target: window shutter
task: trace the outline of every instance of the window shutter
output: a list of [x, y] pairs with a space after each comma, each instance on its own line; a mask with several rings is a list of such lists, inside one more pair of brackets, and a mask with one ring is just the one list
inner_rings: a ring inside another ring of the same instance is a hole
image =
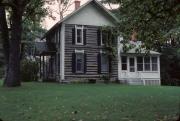
[[97, 60], [98, 64], [97, 62], [98, 66], [98, 74], [101, 74], [101, 55], [102, 54], [98, 53], [97, 58], [98, 62]]
[[76, 38], [75, 33], [75, 28], [76, 27], [72, 28], [72, 43], [74, 46], [75, 42], [75, 36]]
[[83, 29], [83, 37], [84, 45], [86, 45], [86, 34], [87, 30], [85, 29]]
[[84, 73], [86, 73], [87, 69], [87, 56], [85, 52], [84, 54]]
[[99, 47], [101, 44], [101, 30], [99, 28], [97, 31], [97, 43]]
[[74, 53], [72, 53], [72, 73], [75, 73], [76, 71], [76, 54]]

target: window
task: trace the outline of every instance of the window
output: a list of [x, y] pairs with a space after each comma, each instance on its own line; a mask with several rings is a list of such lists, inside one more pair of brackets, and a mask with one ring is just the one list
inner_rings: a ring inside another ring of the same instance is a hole
[[107, 33], [102, 31], [101, 29], [101, 45], [104, 45], [107, 38]]
[[75, 41], [76, 39], [76, 44], [79, 45], [83, 45], [83, 26], [76, 26], [76, 32], [75, 36], [76, 34], [76, 38]]
[[101, 54], [101, 73], [107, 73], [109, 68], [108, 58], [106, 54]]
[[129, 67], [130, 71], [131, 72], [135, 72], [135, 65], [134, 58], [129, 58], [130, 67], [129, 65], [130, 69]]
[[143, 57], [139, 57], [141, 56], [137, 57], [137, 71], [143, 71]]
[[150, 65], [150, 57], [144, 57], [144, 70], [146, 71], [150, 71], [151, 70]]
[[83, 73], [84, 71], [84, 53], [76, 53], [76, 73]]
[[122, 56], [121, 58], [122, 66], [122, 70], [127, 70], [127, 57], [126, 56]]
[[158, 68], [157, 57], [152, 57], [152, 71], [158, 71]]

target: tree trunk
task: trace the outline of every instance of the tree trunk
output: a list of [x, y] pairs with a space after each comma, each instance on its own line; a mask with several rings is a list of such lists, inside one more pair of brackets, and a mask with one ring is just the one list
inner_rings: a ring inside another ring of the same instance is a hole
[[6, 19], [5, 7], [3, 6], [1, 6], [0, 9], [0, 22], [1, 36], [3, 47], [3, 49], [5, 61], [4, 61], [6, 65], [5, 74], [5, 79], [7, 74], [8, 68], [9, 54], [9, 32]]
[[12, 87], [19, 86], [21, 85], [20, 76], [20, 47], [22, 28], [22, 12], [18, 9], [12, 9], [12, 17], [11, 34], [11, 38], [9, 43], [10, 47], [9, 52], [9, 61], [8, 66], [9, 64], [8, 68], [9, 66], [8, 70], [7, 77], [4, 82], [4, 86], [8, 87]]

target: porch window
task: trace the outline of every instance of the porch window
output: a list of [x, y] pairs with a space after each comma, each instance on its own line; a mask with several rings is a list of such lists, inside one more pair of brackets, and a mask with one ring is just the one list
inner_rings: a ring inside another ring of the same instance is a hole
[[106, 54], [102, 53], [104, 54], [101, 54], [101, 73], [107, 73], [109, 68], [108, 58]]
[[157, 57], [152, 57], [152, 71], [158, 71], [158, 66]]
[[127, 70], [127, 56], [122, 56], [121, 58], [122, 66], [122, 70]]
[[76, 73], [84, 73], [84, 53], [76, 53]]
[[77, 45], [83, 45], [83, 26], [78, 26], [74, 27], [76, 28], [75, 34], [76, 36], [75, 40]]
[[135, 72], [135, 65], [134, 58], [129, 58], [130, 67], [129, 65], [130, 72]]
[[146, 71], [150, 71], [151, 69], [150, 64], [151, 66], [150, 61], [150, 57], [144, 57], [144, 70]]
[[143, 57], [139, 57], [141, 56], [137, 57], [137, 71], [143, 71]]

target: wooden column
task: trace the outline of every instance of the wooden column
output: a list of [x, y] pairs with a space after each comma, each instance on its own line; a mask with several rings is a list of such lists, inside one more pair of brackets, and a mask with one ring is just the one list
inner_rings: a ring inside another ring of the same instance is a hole
[[40, 66], [39, 67], [40, 77], [41, 79], [41, 54], [40, 56]]
[[44, 66], [45, 66], [44, 62], [45, 58], [44, 60], [44, 54], [43, 56], [43, 80], [45, 76], [45, 67]]

